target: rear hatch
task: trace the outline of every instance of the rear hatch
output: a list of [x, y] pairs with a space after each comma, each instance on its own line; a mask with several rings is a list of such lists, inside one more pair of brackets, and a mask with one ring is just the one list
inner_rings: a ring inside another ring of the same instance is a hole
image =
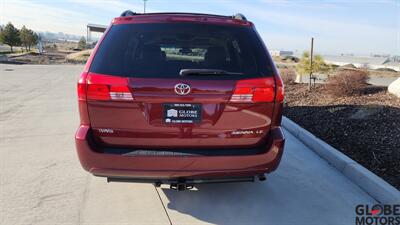
[[87, 79], [87, 94], [89, 118], [96, 142], [104, 146], [138, 148], [229, 148], [252, 147], [262, 144], [266, 141], [269, 133], [274, 106], [275, 90], [275, 83], [270, 61], [265, 48], [252, 26], [218, 25], [195, 23], [146, 23], [144, 24], [121, 24], [112, 26], [101, 43], [93, 59]]

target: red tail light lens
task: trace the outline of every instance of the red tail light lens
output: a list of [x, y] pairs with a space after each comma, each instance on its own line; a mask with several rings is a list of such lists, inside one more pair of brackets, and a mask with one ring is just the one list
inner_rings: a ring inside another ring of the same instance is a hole
[[78, 105], [80, 116], [80, 124], [82, 125], [86, 125], [90, 124], [86, 101], [87, 97], [87, 85], [86, 81], [87, 77], [87, 72], [83, 72], [80, 76], [80, 78], [78, 81], [77, 87], [78, 101]]
[[87, 73], [82, 73], [79, 80], [78, 81], [77, 88], [78, 100], [86, 100], [86, 90], [87, 86], [86, 85], [86, 81]]
[[280, 76], [276, 76], [276, 82], [277, 86], [276, 99], [277, 102], [283, 102], [284, 100], [284, 96], [285, 94], [283, 82]]
[[105, 101], [110, 100], [115, 100], [128, 101], [133, 100], [132, 94], [128, 86], [128, 78], [119, 77], [103, 75], [93, 74], [89, 74], [87, 80], [88, 84], [87, 85], [87, 99], [92, 100], [101, 100]]
[[255, 79], [243, 80], [239, 80], [236, 85], [234, 92], [230, 100], [232, 102], [244, 103], [259, 102], [273, 102], [275, 97], [275, 82], [274, 77], [270, 77], [266, 78]]
[[93, 100], [110, 100], [110, 96], [109, 89], [108, 85], [102, 84], [90, 84], [88, 85], [87, 94], [87, 98]]

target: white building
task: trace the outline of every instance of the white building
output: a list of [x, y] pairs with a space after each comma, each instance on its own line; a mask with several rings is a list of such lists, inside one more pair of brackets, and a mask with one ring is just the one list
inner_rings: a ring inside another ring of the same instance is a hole
[[291, 51], [275, 50], [271, 50], [270, 53], [271, 56], [278, 56], [276, 57], [285, 56], [289, 56], [293, 55], [293, 52]]

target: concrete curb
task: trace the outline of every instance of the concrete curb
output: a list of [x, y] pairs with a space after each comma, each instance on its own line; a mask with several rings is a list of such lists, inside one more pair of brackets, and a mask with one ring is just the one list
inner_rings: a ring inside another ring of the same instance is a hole
[[379, 177], [356, 162], [339, 151], [315, 136], [286, 117], [283, 117], [282, 122], [282, 126], [307, 146], [318, 155], [327, 161], [354, 183], [380, 203], [386, 204], [400, 203], [400, 192], [395, 188]]

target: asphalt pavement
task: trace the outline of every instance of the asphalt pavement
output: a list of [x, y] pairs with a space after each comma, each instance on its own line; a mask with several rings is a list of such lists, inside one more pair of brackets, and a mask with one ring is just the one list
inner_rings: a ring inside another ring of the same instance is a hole
[[107, 183], [105, 179], [91, 176], [81, 168], [74, 148], [74, 134], [79, 122], [77, 107], [76, 88], [77, 77], [83, 69], [83, 65], [8, 65], [0, 64], [0, 198], [0, 224], [54, 224], [186, 224], [272, 224], [277, 225], [282, 224], [330, 224], [339, 225], [355, 224], [355, 206], [359, 204], [372, 204], [377, 203], [372, 198], [304, 145], [287, 131], [285, 133], [287, 139], [285, 151], [281, 165], [265, 182], [199, 185], [191, 191], [179, 192], [171, 190], [166, 186], [156, 188], [150, 184], [116, 183]]

